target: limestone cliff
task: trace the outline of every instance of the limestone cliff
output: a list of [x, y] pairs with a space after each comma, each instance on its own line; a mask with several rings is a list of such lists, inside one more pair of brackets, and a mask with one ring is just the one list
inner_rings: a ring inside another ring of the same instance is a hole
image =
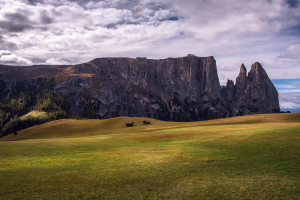
[[189, 121], [200, 120], [258, 113], [270, 113], [279, 111], [278, 93], [269, 78], [262, 66], [258, 63], [253, 64], [249, 74], [243, 64], [235, 84], [230, 80], [226, 86], [220, 86], [215, 59], [211, 57], [197, 57], [192, 54], [184, 57], [155, 60], [144, 58], [99, 58], [83, 64], [58, 66], [32, 66], [28, 67], [8, 66], [0, 66], [0, 97], [10, 97], [12, 88], [20, 87], [19, 92], [29, 90], [43, 80], [54, 80], [53, 92], [65, 98], [69, 105], [67, 112], [69, 116], [100, 118], [108, 118], [120, 116], [140, 116], [173, 121]]

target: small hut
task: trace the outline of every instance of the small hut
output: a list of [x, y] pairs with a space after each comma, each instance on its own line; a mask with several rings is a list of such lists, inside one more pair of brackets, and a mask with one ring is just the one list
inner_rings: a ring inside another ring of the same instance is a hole
[[128, 127], [132, 127], [134, 124], [134, 122], [127, 122], [124, 124]]
[[146, 120], [142, 122], [146, 125], [148, 125], [152, 123], [148, 120]]

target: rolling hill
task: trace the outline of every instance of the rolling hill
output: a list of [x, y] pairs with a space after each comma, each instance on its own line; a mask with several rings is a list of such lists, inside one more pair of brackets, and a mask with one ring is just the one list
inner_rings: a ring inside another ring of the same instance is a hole
[[[300, 113], [294, 114], [273, 114], [255, 115], [198, 122], [167, 122], [150, 119], [152, 125], [143, 125], [144, 118], [134, 118], [122, 117], [103, 120], [82, 120], [66, 119], [53, 121], [23, 130], [16, 135], [9, 135], [0, 139], [0, 199], [134, 199], [300, 199]], [[135, 121], [135, 127], [125, 127], [125, 121]]]

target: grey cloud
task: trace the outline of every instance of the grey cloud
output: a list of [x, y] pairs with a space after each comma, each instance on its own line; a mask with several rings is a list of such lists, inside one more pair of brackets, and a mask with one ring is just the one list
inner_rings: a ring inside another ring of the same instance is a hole
[[1, 49], [10, 50], [17, 50], [18, 48], [17, 44], [16, 44], [12, 42], [6, 41], [2, 38], [4, 37], [0, 35], [0, 45]]
[[49, 17], [49, 14], [45, 11], [41, 13], [40, 14], [40, 19], [43, 24], [49, 24], [53, 23], [53, 18]]
[[21, 13], [6, 13], [3, 17], [6, 19], [1, 21], [0, 22], [0, 28], [9, 32], [22, 32], [28, 29], [31, 29], [32, 27], [33, 26], [29, 23], [29, 19], [28, 16], [26, 16], [25, 12], [24, 14], [20, 12]]
[[122, 9], [130, 9], [137, 5], [141, 1], [139, 0], [50, 0], [52, 1], [46, 0], [26, 0], [27, 3], [32, 5], [45, 4], [60, 5], [64, 5], [68, 3], [76, 3], [84, 8], [93, 9], [97, 7], [92, 7], [93, 5], [95, 6], [98, 4], [96, 3], [101, 3], [102, 6], [108, 8], [108, 7], [112, 7]]
[[21, 23], [28, 23], [29, 21], [28, 15], [27, 17], [25, 14], [19, 13], [8, 13], [3, 16], [10, 21]]
[[28, 29], [34, 28], [29, 24], [16, 23], [9, 21], [0, 21], [0, 28], [9, 32], [22, 32]]
[[284, 92], [286, 93], [280, 93], [280, 100], [283, 101], [288, 101], [292, 102], [296, 104], [300, 104], [300, 93], [290, 93]]
[[298, 36], [300, 35], [300, 21], [299, 24], [291, 27], [288, 27], [281, 32], [281, 35], [285, 35]]
[[122, 1], [116, 1], [116, 3], [114, 4], [110, 4], [112, 5], [107, 4], [107, 6], [113, 6], [117, 8], [123, 9], [127, 9], [131, 10], [132, 9], [137, 5], [139, 5], [139, 0], [124, 0]]
[[[19, 37], [18, 44], [21, 52], [29, 57], [46, 57], [49, 51], [56, 52], [56, 57], [69, 58], [78, 55], [78, 61], [84, 62], [87, 57], [106, 55], [111, 56], [120, 55], [145, 56], [153, 58], [160, 58], [168, 56], [180, 56], [192, 53], [201, 56], [214, 55], [220, 64], [218, 66], [223, 79], [235, 79], [236, 74], [232, 75], [231, 71], [235, 72], [244, 59], [249, 66], [256, 61], [264, 62], [270, 69], [272, 76], [288, 76], [292, 73], [286, 74], [282, 73], [291, 63], [274, 65], [273, 61], [291, 44], [300, 37], [294, 33], [293, 37], [285, 32], [280, 35], [281, 31], [297, 27], [297, 8], [295, 2], [289, 2], [284, 4], [286, 0], [278, 1], [251, 0], [247, 1], [231, 0], [224, 2], [217, 0], [190, 0], [186, 1], [178, 0], [85, 0], [27, 0], [28, 4], [34, 5], [29, 8], [40, 18], [34, 18], [33, 23], [28, 23], [28, 31]], [[137, 5], [142, 11], [142, 17], [136, 17], [132, 12]], [[82, 51], [81, 44], [85, 44], [88, 48], [84, 57], [80, 52]], [[23, 0], [15, 0], [16, 4], [20, 3], [20, 8], [24, 7]], [[31, 42], [34, 37], [34, 45], [25, 45]], [[50, 30], [44, 33], [39, 29]], [[67, 49], [72, 49], [72, 51], [65, 53]], [[232, 68], [232, 70], [226, 70], [225, 67]]]
[[120, 23], [118, 24], [111, 24], [105, 25], [106, 28], [111, 29], [117, 29], [118, 27], [118, 25], [122, 24]]
[[48, 59], [42, 58], [32, 58], [31, 61], [35, 64], [45, 64], [47, 60]]
[[293, 112], [300, 112], [300, 93], [279, 93], [280, 103], [283, 111], [289, 110]]
[[60, 5], [65, 5], [69, 3], [76, 3], [80, 6], [86, 9], [95, 9], [99, 7], [100, 6], [103, 8], [113, 8], [122, 9], [133, 10], [135, 6], [139, 6], [143, 8], [143, 9], [147, 8], [152, 10], [167, 9], [171, 6], [169, 0], [165, 1], [159, 0], [26, 0], [27, 3], [31, 5], [48, 4], [59, 6]]
[[13, 32], [17, 33], [26, 31], [32, 29], [37, 29], [43, 31], [45, 31], [49, 29], [45, 25], [51, 24], [54, 20], [50, 17], [48, 12], [44, 10], [40, 11], [39, 15], [40, 19], [40, 24], [39, 21], [29, 20], [29, 16], [34, 14], [30, 12], [22, 9], [20, 9], [16, 11], [18, 12], [12, 13], [7, 13], [3, 15], [3, 16], [5, 20], [1, 20], [0, 23], [0, 29], [5, 32]]
[[36, 5], [34, 4], [39, 3], [42, 1], [38, 0], [25, 0], [26, 3], [32, 5]]

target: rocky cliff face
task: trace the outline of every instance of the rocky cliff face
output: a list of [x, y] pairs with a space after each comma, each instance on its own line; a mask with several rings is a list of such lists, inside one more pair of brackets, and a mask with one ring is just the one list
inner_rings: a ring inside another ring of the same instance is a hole
[[263, 68], [260, 63], [256, 62], [252, 66], [250, 71], [247, 77], [247, 71], [244, 65], [241, 66], [240, 72], [236, 80], [235, 86], [232, 81], [228, 81], [227, 86], [222, 88], [223, 92], [223, 102], [227, 109], [226, 116], [236, 116], [252, 114], [259, 113], [266, 113], [279, 112], [280, 110], [278, 97], [278, 93], [276, 89]]
[[198, 57], [190, 55], [184, 57], [155, 60], [144, 58], [99, 58], [83, 64], [66, 66], [40, 66], [22, 67], [0, 66], [0, 96], [5, 97], [12, 96], [12, 88], [18, 87], [25, 91], [30, 89], [43, 80], [54, 80], [53, 92], [65, 98], [69, 105], [68, 115], [73, 116], [99, 118], [108, 118], [120, 116], [140, 116], [173, 121], [187, 121], [200, 120], [258, 113], [270, 113], [279, 111], [278, 93], [269, 78], [262, 66], [258, 63], [253, 64], [247, 76], [247, 69], [242, 65], [236, 84], [229, 80], [226, 86], [220, 86], [215, 59], [211, 57]]

